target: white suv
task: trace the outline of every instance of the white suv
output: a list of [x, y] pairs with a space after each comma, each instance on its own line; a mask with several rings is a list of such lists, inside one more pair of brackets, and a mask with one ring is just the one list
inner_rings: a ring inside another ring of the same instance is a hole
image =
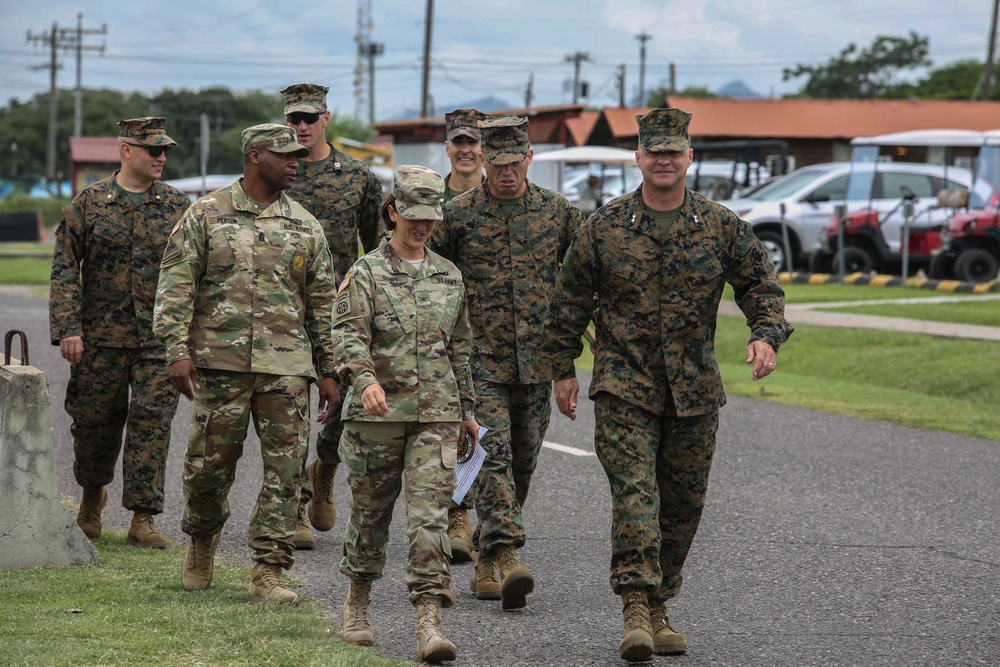
[[[902, 196], [901, 186], [909, 187], [919, 198], [913, 214], [925, 224], [934, 221], [945, 223], [951, 210], [935, 208], [937, 193], [943, 189], [968, 189], [972, 181], [972, 173], [964, 168], [912, 163], [854, 163], [855, 184], [862, 182], [866, 188], [851, 187], [864, 192], [852, 192], [849, 199], [847, 189], [852, 167], [850, 162], [817, 164], [801, 168], [750, 191], [743, 198], [720, 201], [743, 219], [751, 223], [758, 238], [763, 242], [776, 269], [780, 271], [787, 269], [781, 226], [780, 205], [784, 204], [792, 257], [791, 267], [805, 264], [811, 254], [819, 249], [819, 239], [823, 229], [838, 204], [846, 204], [848, 214], [863, 207], [877, 210], [881, 218], [896, 206]], [[899, 239], [903, 219], [898, 214], [883, 223], [883, 233], [887, 239]], [[858, 173], [875, 171], [874, 178], [857, 179]]]

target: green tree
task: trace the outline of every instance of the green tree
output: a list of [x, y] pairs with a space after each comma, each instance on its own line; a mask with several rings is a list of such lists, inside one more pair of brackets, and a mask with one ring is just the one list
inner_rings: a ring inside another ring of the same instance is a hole
[[[984, 64], [974, 59], [957, 61], [930, 71], [926, 77], [904, 90], [907, 97], [927, 99], [939, 99], [970, 100], [976, 88], [982, 75]], [[994, 88], [991, 95], [992, 99], [998, 99], [998, 90]], [[997, 81], [1000, 68], [995, 68], [993, 80]]]
[[809, 79], [798, 94], [803, 97], [818, 98], [894, 98], [903, 96], [907, 91], [907, 86], [899, 81], [900, 72], [932, 65], [929, 57], [929, 39], [911, 31], [908, 37], [877, 36], [870, 47], [860, 49], [853, 43], [842, 50], [838, 56], [829, 60], [827, 64], [818, 66], [799, 64], [794, 68], [784, 68], [783, 80], [790, 80], [805, 76]]
[[697, 97], [702, 98], [715, 98], [716, 96], [710, 89], [704, 86], [689, 86], [677, 91], [672, 91], [669, 85], [661, 84], [658, 88], [648, 93], [645, 102], [645, 106], [650, 107], [663, 107], [669, 96]]

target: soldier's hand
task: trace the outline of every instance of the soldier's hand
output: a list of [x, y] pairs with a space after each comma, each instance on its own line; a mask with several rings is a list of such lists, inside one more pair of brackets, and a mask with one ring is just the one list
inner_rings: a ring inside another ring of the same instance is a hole
[[378, 417], [383, 417], [388, 415], [390, 411], [386, 401], [384, 389], [377, 383], [373, 383], [365, 388], [362, 392], [361, 397], [363, 407], [370, 415]]
[[329, 420], [336, 411], [340, 404], [341, 400], [338, 382], [332, 378], [324, 378], [319, 387], [319, 405], [318, 422], [323, 425]]
[[199, 387], [195, 365], [191, 359], [181, 359], [170, 364], [168, 371], [171, 384], [176, 390], [185, 396], [190, 400], [194, 400], [194, 390]]
[[559, 380], [555, 382], [555, 393], [557, 404], [559, 411], [573, 421], [576, 416], [577, 401], [579, 390], [579, 383], [575, 377], [569, 379]]
[[61, 356], [67, 361], [72, 364], [77, 363], [81, 360], [84, 347], [82, 337], [77, 336], [60, 339], [60, 348]]
[[461, 443], [467, 434], [473, 442], [473, 446], [479, 442], [480, 438], [480, 428], [476, 420], [472, 419], [473, 420], [464, 420], [460, 422], [459, 443]]
[[776, 351], [768, 344], [759, 340], [754, 340], [747, 346], [747, 356], [746, 363], [749, 364], [753, 363], [753, 380], [756, 381], [765, 377], [775, 370], [776, 358]]

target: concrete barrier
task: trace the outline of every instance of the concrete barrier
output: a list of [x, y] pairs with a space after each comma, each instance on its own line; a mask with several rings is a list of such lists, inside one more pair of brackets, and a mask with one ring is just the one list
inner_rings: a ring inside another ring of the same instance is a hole
[[59, 567], [97, 563], [100, 559], [98, 552], [76, 524], [74, 516], [59, 501], [56, 483], [50, 402], [47, 379], [39, 369], [12, 361], [10, 365], [0, 366], [0, 509], [0, 571], [38, 567]]

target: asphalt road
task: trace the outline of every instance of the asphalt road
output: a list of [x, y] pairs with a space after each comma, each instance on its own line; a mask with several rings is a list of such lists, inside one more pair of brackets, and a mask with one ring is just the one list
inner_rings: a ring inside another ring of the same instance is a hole
[[[654, 664], [794, 666], [1000, 665], [1000, 459], [1000, 443], [824, 414], [733, 396], [722, 417], [707, 509], [688, 562], [682, 595], [667, 606], [676, 627], [688, 636], [688, 655], [656, 658]], [[479, 602], [468, 590], [471, 564], [453, 566], [456, 605], [444, 613], [445, 629], [460, 651], [456, 666], [618, 665], [617, 645], [622, 626], [619, 602], [608, 585], [610, 503], [607, 482], [592, 450], [593, 404], [583, 400], [577, 423], [554, 414], [546, 439], [577, 451], [543, 448], [525, 515], [530, 537], [521, 557], [537, 578], [527, 609], [503, 613], [498, 602]], [[77, 499], [68, 422], [62, 405], [69, 368], [49, 343], [45, 299], [0, 291], [0, 333], [16, 328], [27, 332], [31, 364], [45, 371], [50, 383], [60, 493]], [[378, 651], [411, 661], [415, 651], [415, 613], [407, 601], [403, 572], [407, 549], [401, 503], [396, 510], [385, 578], [376, 584], [373, 614]], [[299, 553], [293, 573], [305, 583], [300, 592], [322, 599], [338, 621], [347, 581], [338, 571], [344, 523], [342, 515], [331, 533], [319, 533], [315, 551]], [[259, 486], [260, 466], [252, 436], [230, 498], [234, 512], [220, 544], [221, 558], [250, 565], [245, 526]], [[183, 398], [174, 422], [166, 510], [157, 525], [178, 543], [187, 544], [178, 526], [181, 507], [180, 469], [191, 411]], [[116, 479], [105, 514], [105, 527], [126, 530], [129, 516], [113, 499], [120, 498], [120, 481]], [[343, 470], [337, 473], [337, 507], [346, 512], [349, 493]]]

